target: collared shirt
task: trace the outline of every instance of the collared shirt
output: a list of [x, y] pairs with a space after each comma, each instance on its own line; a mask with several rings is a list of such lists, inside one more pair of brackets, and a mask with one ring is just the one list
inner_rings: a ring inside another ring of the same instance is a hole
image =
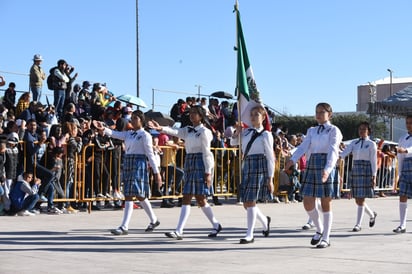
[[202, 124], [200, 124], [194, 128], [189, 126], [181, 128], [176, 129], [168, 127], [163, 127], [162, 132], [170, 135], [179, 137], [185, 141], [185, 149], [187, 154], [196, 153], [202, 153], [203, 157], [203, 162], [205, 166], [205, 173], [211, 174], [214, 166], [214, 159], [213, 154], [211, 151], [211, 142], [213, 138], [212, 132]]
[[[242, 151], [245, 152], [247, 145], [252, 137], [254, 132], [261, 133], [262, 131], [261, 135], [256, 138], [252, 144], [249, 151], [246, 155], [264, 154], [267, 159], [268, 163], [268, 177], [274, 177], [275, 159], [273, 145], [274, 142], [272, 134], [268, 131], [265, 131], [262, 126], [259, 128], [249, 128], [243, 129], [242, 133]], [[237, 137], [233, 138], [231, 144], [234, 145], [239, 145], [239, 138]]]
[[301, 156], [306, 153], [307, 161], [310, 159], [310, 155], [314, 153], [318, 153], [327, 154], [327, 160], [324, 169], [326, 172], [330, 173], [335, 166], [339, 156], [339, 145], [343, 139], [342, 134], [338, 127], [332, 125], [329, 121], [324, 124], [323, 123], [324, 129], [318, 131], [319, 126], [309, 128], [307, 132], [306, 136], [302, 143], [297, 147], [296, 151], [292, 155], [291, 159], [295, 164]]
[[398, 146], [404, 148], [409, 152], [405, 153], [399, 153], [397, 154], [398, 160], [398, 165], [399, 175], [402, 171], [403, 160], [406, 158], [411, 158], [412, 156], [412, 138], [409, 138], [409, 133], [407, 133], [404, 135], [399, 139]]
[[340, 158], [344, 158], [350, 154], [351, 152], [353, 156], [353, 160], [364, 160], [369, 161], [371, 162], [372, 174], [374, 176], [376, 176], [377, 168], [377, 148], [376, 143], [372, 141], [369, 137], [367, 137], [362, 140], [361, 138], [354, 140], [340, 153]]
[[112, 130], [108, 128], [104, 128], [104, 133], [114, 138], [124, 141], [125, 147], [125, 154], [142, 154], [147, 156], [149, 163], [153, 170], [153, 173], [157, 174], [159, 171], [156, 161], [153, 149], [153, 145], [152, 136], [148, 132], [143, 129], [136, 130], [122, 131], [118, 131]]

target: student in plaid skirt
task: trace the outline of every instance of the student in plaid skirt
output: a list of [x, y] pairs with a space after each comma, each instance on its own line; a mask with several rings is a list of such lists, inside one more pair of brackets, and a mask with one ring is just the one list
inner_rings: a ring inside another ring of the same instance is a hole
[[256, 219], [260, 221], [263, 227], [262, 233], [264, 237], [268, 237], [270, 232], [270, 226], [271, 218], [263, 214], [257, 206], [256, 202], [262, 192], [266, 192], [273, 193], [273, 181], [275, 162], [273, 146], [274, 141], [271, 132], [264, 130], [263, 123], [266, 118], [266, 110], [261, 106], [256, 106], [251, 109], [250, 117], [251, 123], [250, 127], [242, 130], [241, 125], [237, 128], [236, 132], [232, 137], [233, 145], [237, 144], [239, 133], [242, 134], [242, 151], [244, 157], [241, 176], [242, 180], [240, 186], [240, 198], [247, 213], [247, 232], [245, 237], [240, 240], [240, 244], [248, 244], [254, 242], [254, 231]]
[[160, 223], [152, 208], [151, 204], [148, 198], [151, 195], [150, 190], [147, 158], [151, 167], [152, 167], [155, 181], [160, 184], [162, 181], [154, 154], [152, 142], [152, 137], [149, 132], [144, 130], [145, 118], [143, 112], [136, 110], [131, 114], [131, 123], [134, 130], [122, 131], [112, 130], [103, 126], [102, 122], [94, 121], [94, 125], [98, 130], [103, 130], [105, 134], [114, 138], [124, 141], [125, 149], [125, 155], [123, 161], [123, 177], [125, 201], [125, 205], [123, 219], [121, 225], [117, 228], [110, 231], [115, 235], [128, 235], [128, 226], [130, 222], [133, 211], [133, 199], [136, 197], [139, 201], [141, 206], [149, 217], [151, 221], [145, 231], [152, 232]]
[[[306, 137], [293, 154], [291, 158], [286, 164], [285, 169], [289, 169], [292, 165], [296, 163], [302, 155], [306, 153], [308, 160], [308, 165], [303, 175], [301, 193], [304, 196], [303, 201], [304, 207], [310, 217], [313, 221], [316, 227], [316, 232], [310, 242], [318, 248], [325, 248], [330, 246], [330, 234], [333, 217], [331, 207], [331, 203], [333, 195], [333, 183], [335, 168], [339, 155], [339, 146], [342, 140], [342, 135], [339, 128], [331, 124], [330, 120], [332, 116], [332, 107], [327, 103], [318, 103], [316, 107], [316, 113], [315, 117], [318, 125], [308, 129]], [[320, 198], [323, 214], [323, 224], [321, 224], [319, 212], [315, 207], [316, 198]]]
[[361, 224], [365, 210], [369, 217], [369, 227], [374, 227], [377, 213], [371, 210], [365, 202], [365, 198], [374, 198], [374, 188], [376, 185], [377, 161], [377, 146], [369, 137], [371, 130], [368, 122], [363, 122], [358, 125], [359, 139], [354, 140], [341, 152], [340, 157], [344, 158], [352, 152], [353, 158], [353, 164], [350, 179], [350, 187], [355, 201], [358, 206], [357, 213], [357, 220], [356, 224], [352, 230], [354, 232], [359, 232], [361, 229]]
[[403, 136], [399, 139], [397, 150], [398, 163], [399, 175], [399, 205], [400, 223], [398, 227], [392, 230], [396, 233], [405, 233], [406, 231], [407, 208], [407, 204], [408, 198], [412, 197], [412, 115], [408, 115], [406, 118], [406, 128], [408, 133]]
[[183, 240], [183, 230], [191, 211], [191, 201], [194, 195], [198, 204], [212, 225], [212, 230], [207, 237], [216, 237], [222, 229], [221, 225], [214, 216], [212, 209], [207, 201], [207, 196], [212, 195], [212, 176], [214, 164], [214, 158], [211, 149], [211, 142], [213, 138], [212, 131], [205, 126], [207, 123], [205, 110], [200, 106], [191, 106], [189, 110], [189, 116], [192, 126], [186, 126], [178, 129], [160, 126], [156, 121], [149, 121], [148, 126], [153, 129], [160, 131], [169, 135], [176, 136], [184, 140], [185, 144], [186, 155], [184, 163], [184, 177], [183, 198], [179, 221], [175, 231], [164, 233], [167, 237], [179, 240]]

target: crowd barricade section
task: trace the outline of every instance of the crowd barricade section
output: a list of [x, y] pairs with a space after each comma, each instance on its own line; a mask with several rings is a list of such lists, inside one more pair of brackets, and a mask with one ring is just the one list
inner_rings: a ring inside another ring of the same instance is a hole
[[[108, 193], [112, 194], [114, 189], [122, 191], [123, 187], [122, 180], [122, 155], [115, 156], [114, 151], [103, 153], [100, 167], [96, 167], [95, 156], [95, 144], [88, 144], [83, 146], [81, 153], [75, 154], [72, 178], [74, 178], [72, 196], [56, 194], [54, 202], [67, 202], [88, 203], [90, 213], [92, 202], [105, 202], [114, 200], [113, 196], [107, 197], [104, 192], [102, 197], [97, 196], [104, 186], [104, 182], [108, 183]], [[227, 197], [238, 195], [238, 189], [241, 178], [241, 174], [238, 148], [211, 148], [215, 161], [213, 177], [214, 196]], [[152, 199], [181, 198], [184, 181], [183, 175], [179, 184], [178, 172], [184, 170], [185, 151], [183, 147], [161, 146], [162, 152], [161, 164], [160, 168], [163, 182], [159, 190], [163, 195], [148, 197]], [[396, 192], [397, 188], [398, 167], [396, 157], [391, 161], [389, 166], [384, 155], [382, 163], [378, 168], [375, 191]], [[338, 161], [337, 166], [340, 193], [350, 193], [350, 174], [352, 167], [352, 159], [350, 155]], [[288, 196], [286, 191], [278, 191], [279, 185], [279, 175], [289, 158], [280, 152], [276, 154], [274, 180], [274, 194], [278, 196], [284, 196], [284, 200], [288, 203]], [[60, 181], [60, 185], [64, 194], [68, 193], [68, 161], [66, 153], [63, 158], [64, 170]], [[22, 169], [26, 169], [27, 161], [30, 156], [26, 154], [25, 142], [19, 141], [19, 147], [23, 157], [19, 156], [22, 161]], [[151, 170], [150, 183], [152, 190], [158, 188], [158, 184], [154, 182]], [[47, 157], [51, 157], [46, 148], [41, 164], [46, 165]], [[170, 155], [174, 156], [172, 161], [170, 163]]]

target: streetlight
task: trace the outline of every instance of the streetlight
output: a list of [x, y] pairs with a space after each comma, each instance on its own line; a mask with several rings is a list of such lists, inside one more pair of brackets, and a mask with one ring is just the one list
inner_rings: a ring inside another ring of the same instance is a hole
[[201, 85], [196, 85], [194, 86], [198, 88], [198, 99], [200, 99], [200, 91], [202, 87]]
[[[390, 96], [392, 96], [393, 92], [392, 88], [393, 88], [392, 82], [393, 78], [393, 72], [392, 70], [388, 68], [387, 70], [390, 74]], [[390, 121], [390, 140], [393, 141], [393, 119], [391, 116]]]

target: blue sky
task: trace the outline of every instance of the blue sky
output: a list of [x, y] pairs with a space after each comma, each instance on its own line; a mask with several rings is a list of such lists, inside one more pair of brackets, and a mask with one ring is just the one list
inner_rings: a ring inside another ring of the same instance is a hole
[[[239, 0], [239, 6], [244, 33], [249, 56], [263, 101], [278, 111], [293, 115], [310, 115], [314, 113], [314, 106], [321, 101], [329, 102], [335, 111], [354, 111], [356, 107], [356, 90], [358, 85], [388, 77], [387, 67], [394, 71], [393, 77], [411, 77], [410, 63], [411, 28], [410, 13], [412, 9], [412, 0], [352, 0], [340, 1], [318, 0], [309, 1]], [[62, 1], [0, 0], [1, 47], [0, 62], [0, 74], [5, 76], [7, 81], [15, 81], [19, 90], [28, 90], [28, 77], [5, 73], [9, 72], [28, 73], [34, 53], [40, 53], [44, 57], [43, 67], [47, 72], [61, 57], [74, 66], [79, 74], [78, 81], [104, 82], [115, 95], [136, 94], [136, 16], [135, 0], [114, 1], [80, 0]], [[233, 48], [236, 36], [235, 16], [232, 12], [235, 0], [190, 1], [186, 0], [139, 0], [139, 46], [140, 96], [151, 108], [153, 88], [155, 110], [168, 112], [172, 104], [179, 98], [197, 94], [199, 85], [201, 94], [209, 94], [220, 89], [234, 94], [236, 74], [236, 54]], [[49, 92], [45, 86], [43, 92]]]

